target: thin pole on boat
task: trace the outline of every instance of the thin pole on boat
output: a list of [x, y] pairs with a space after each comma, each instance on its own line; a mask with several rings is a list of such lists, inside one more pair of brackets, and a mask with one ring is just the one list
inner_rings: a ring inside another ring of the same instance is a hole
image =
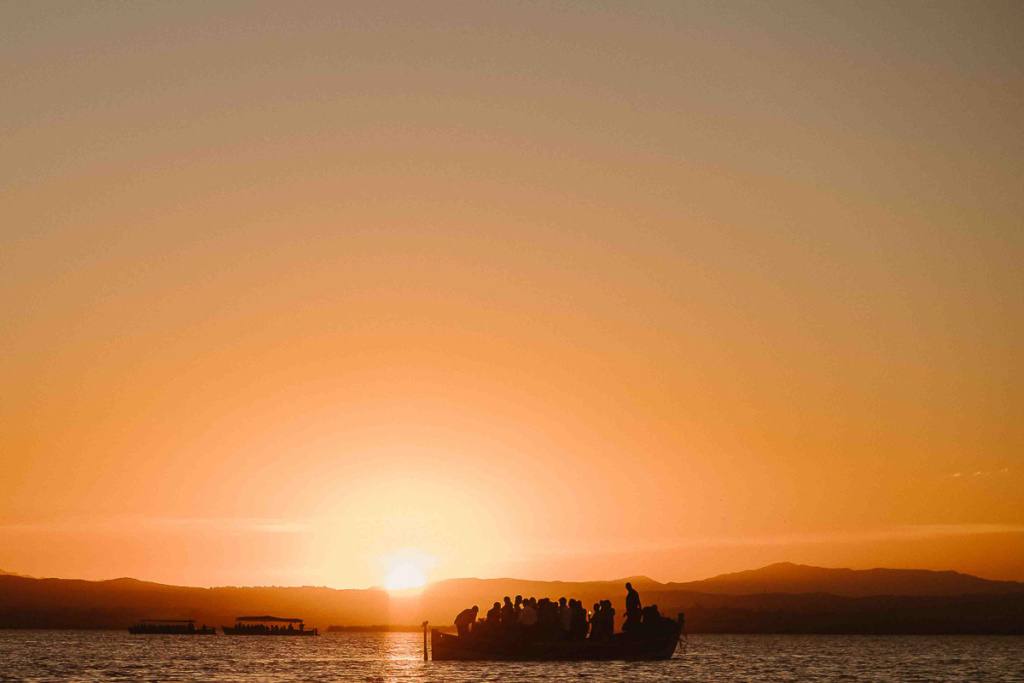
[[427, 638], [428, 630], [428, 621], [424, 621], [422, 624], [423, 628], [423, 655], [424, 661], [428, 661], [428, 642]]

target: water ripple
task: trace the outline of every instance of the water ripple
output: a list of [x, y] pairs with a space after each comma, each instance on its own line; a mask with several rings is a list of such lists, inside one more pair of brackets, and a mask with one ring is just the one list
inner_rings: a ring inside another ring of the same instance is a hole
[[624, 682], [685, 681], [719, 683], [739, 681], [974, 682], [1024, 682], [1024, 636], [785, 636], [715, 635], [691, 636], [672, 660], [660, 662], [499, 663], [483, 662], [423, 662], [421, 634], [411, 633], [371, 634], [329, 634], [316, 638], [235, 637], [219, 636], [137, 636], [111, 631], [0, 631], [0, 681], [197, 681], [308, 681], [465, 683], [483, 681], [620, 681]]

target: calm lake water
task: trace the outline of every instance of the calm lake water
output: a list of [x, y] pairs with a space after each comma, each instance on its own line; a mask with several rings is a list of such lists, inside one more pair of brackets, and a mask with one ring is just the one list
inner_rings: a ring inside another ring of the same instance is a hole
[[318, 638], [195, 636], [132, 636], [124, 632], [96, 631], [0, 631], [0, 681], [356, 681], [372, 683], [395, 681], [457, 682], [462, 681], [683, 681], [706, 682], [765, 681], [919, 681], [1024, 682], [1024, 637], [1002, 636], [773, 636], [693, 635], [670, 661], [639, 663], [488, 663], [422, 662], [422, 634], [327, 634]]

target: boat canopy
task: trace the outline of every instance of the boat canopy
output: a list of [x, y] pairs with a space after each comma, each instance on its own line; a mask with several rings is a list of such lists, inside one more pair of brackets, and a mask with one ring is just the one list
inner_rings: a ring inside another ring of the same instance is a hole
[[235, 621], [266, 622], [275, 622], [298, 623], [304, 622], [304, 619], [294, 618], [283, 618], [265, 615], [263, 616], [247, 616], [237, 617]]

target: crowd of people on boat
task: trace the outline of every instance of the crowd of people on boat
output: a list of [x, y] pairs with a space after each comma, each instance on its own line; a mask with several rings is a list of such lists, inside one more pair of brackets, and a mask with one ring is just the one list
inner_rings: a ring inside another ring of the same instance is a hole
[[[610, 600], [603, 600], [593, 605], [592, 611], [588, 611], [581, 601], [562, 597], [556, 601], [548, 598], [526, 598], [518, 594], [514, 601], [508, 596], [504, 596], [504, 603], [496, 602], [483, 618], [479, 617], [479, 607], [474, 606], [459, 613], [454, 622], [459, 636], [495, 640], [514, 639], [532, 641], [602, 641], [611, 639], [615, 628], [615, 611]], [[626, 583], [627, 590], [625, 620], [622, 627], [623, 632], [638, 637], [644, 637], [662, 632], [668, 619], [660, 614], [657, 605], [642, 606], [638, 593], [630, 583]]]

